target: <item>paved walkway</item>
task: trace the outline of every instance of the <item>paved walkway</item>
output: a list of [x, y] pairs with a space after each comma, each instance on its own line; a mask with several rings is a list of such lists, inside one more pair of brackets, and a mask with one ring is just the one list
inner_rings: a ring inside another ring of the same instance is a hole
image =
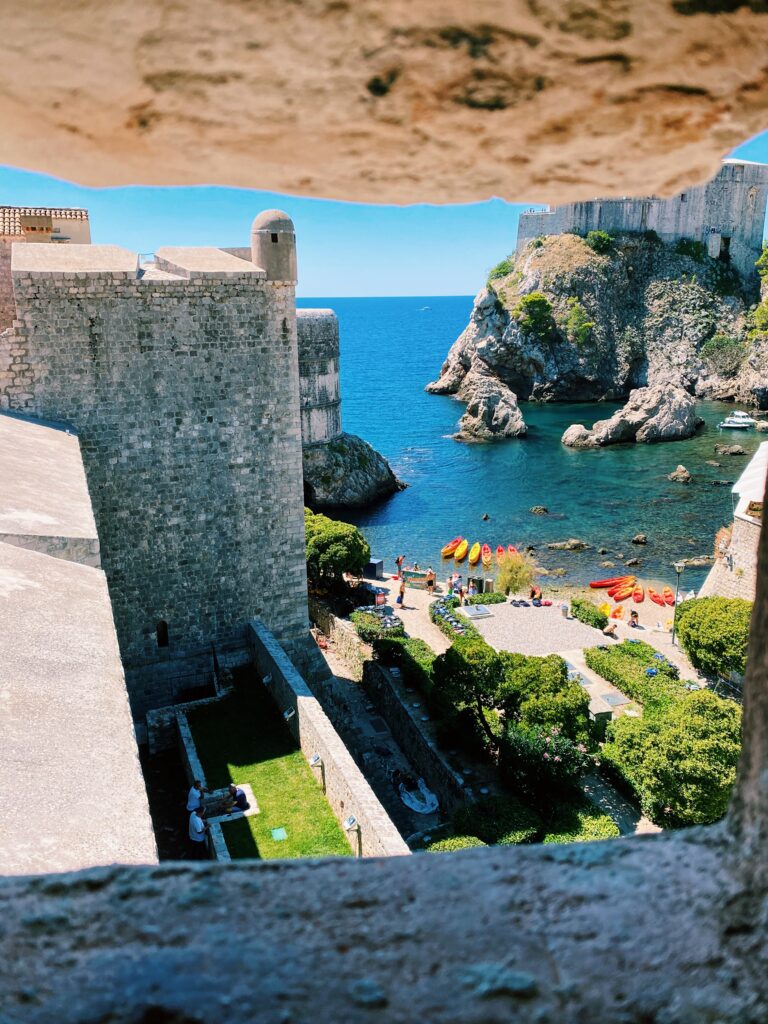
[[405, 629], [409, 636], [423, 639], [438, 654], [444, 653], [450, 645], [449, 639], [431, 622], [428, 612], [429, 605], [433, 599], [427, 592], [413, 587], [407, 587], [404, 607], [397, 606], [395, 602], [401, 582], [388, 576], [385, 580], [369, 580], [390, 593], [389, 604], [402, 619]]
[[600, 631], [575, 619], [563, 617], [559, 606], [518, 608], [508, 603], [489, 606], [491, 617], [474, 621], [475, 625], [485, 639], [496, 649], [531, 655], [544, 655], [579, 649], [601, 643], [605, 640]]
[[609, 783], [596, 774], [585, 775], [581, 788], [590, 801], [611, 817], [617, 825], [622, 836], [644, 833], [657, 833], [663, 830], [647, 818], [632, 804]]

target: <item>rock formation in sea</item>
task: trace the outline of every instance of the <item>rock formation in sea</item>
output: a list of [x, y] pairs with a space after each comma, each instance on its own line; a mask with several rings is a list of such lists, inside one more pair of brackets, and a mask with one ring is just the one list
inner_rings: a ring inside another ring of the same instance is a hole
[[517, 402], [516, 395], [488, 369], [482, 360], [476, 360], [471, 369], [463, 378], [456, 396], [467, 403], [466, 410], [459, 423], [459, 430], [454, 436], [457, 440], [474, 441], [487, 441], [524, 436], [528, 431]]
[[562, 444], [577, 448], [597, 448], [613, 444], [630, 442], [649, 443], [684, 439], [692, 436], [703, 423], [702, 419], [695, 414], [695, 399], [680, 387], [668, 384], [636, 389], [632, 391], [626, 404], [609, 418], [595, 422], [591, 430], [580, 424], [571, 425], [562, 435]]
[[465, 379], [489, 373], [521, 399], [576, 401], [623, 400], [635, 388], [671, 383], [699, 398], [732, 400], [768, 408], [768, 329], [760, 330], [750, 306], [756, 298], [728, 262], [710, 257], [702, 244], [683, 239], [675, 244], [664, 244], [652, 233], [616, 236], [598, 251], [577, 234], [538, 237], [493, 270], [487, 286], [477, 296], [468, 326], [452, 346], [436, 380], [427, 386], [429, 392], [462, 396]]

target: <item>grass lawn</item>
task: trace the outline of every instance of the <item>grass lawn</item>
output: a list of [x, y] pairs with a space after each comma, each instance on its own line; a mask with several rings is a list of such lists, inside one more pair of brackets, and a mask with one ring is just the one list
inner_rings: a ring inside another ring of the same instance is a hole
[[[238, 673], [235, 693], [219, 703], [199, 709], [189, 715], [189, 722], [208, 785], [213, 790], [232, 783], [250, 783], [260, 808], [259, 814], [223, 825], [223, 831], [231, 857], [268, 859], [334, 855], [351, 856], [352, 851], [326, 800], [319, 784], [269, 696], [251, 668]], [[281, 827], [287, 831], [287, 840], [279, 841], [272, 838], [271, 830]]]

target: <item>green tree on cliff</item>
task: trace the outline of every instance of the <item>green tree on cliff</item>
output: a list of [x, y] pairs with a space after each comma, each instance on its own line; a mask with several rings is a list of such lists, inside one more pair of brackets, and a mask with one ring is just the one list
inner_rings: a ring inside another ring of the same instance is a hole
[[370, 546], [361, 532], [353, 525], [331, 519], [321, 514], [316, 514], [305, 508], [306, 555], [308, 580], [312, 583], [322, 583], [334, 586], [342, 583], [344, 572], [359, 576], [370, 557]]

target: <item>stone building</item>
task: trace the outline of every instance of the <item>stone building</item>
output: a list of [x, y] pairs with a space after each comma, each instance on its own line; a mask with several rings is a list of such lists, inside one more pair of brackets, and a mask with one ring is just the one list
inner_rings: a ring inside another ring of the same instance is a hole
[[71, 425], [79, 436], [134, 716], [171, 701], [178, 689], [195, 683], [215, 644], [217, 652], [245, 651], [245, 625], [257, 615], [288, 646], [307, 632], [299, 375], [294, 288], [296, 279], [295, 234], [288, 216], [269, 210], [254, 220], [250, 262], [214, 248], [163, 248], [152, 264], [141, 266], [137, 255], [119, 247], [86, 244], [14, 246], [12, 264], [16, 314], [15, 328], [1, 336], [0, 402], [12, 411]]
[[11, 248], [13, 244], [26, 242], [41, 243], [69, 243], [86, 244], [90, 242], [90, 228], [87, 210], [77, 208], [22, 207], [0, 206], [0, 330], [11, 326], [15, 313], [11, 273]]
[[754, 264], [761, 252], [768, 191], [768, 164], [729, 159], [724, 161], [719, 173], [710, 181], [671, 198], [650, 197], [615, 199], [597, 199], [558, 206], [543, 212], [527, 212], [520, 216], [516, 247], [519, 253], [528, 242], [541, 235], [555, 235], [572, 232], [583, 235], [592, 230], [603, 230], [611, 233], [655, 231], [664, 243], [686, 238], [706, 244], [710, 256], [730, 261], [748, 283], [757, 289], [758, 279]]

